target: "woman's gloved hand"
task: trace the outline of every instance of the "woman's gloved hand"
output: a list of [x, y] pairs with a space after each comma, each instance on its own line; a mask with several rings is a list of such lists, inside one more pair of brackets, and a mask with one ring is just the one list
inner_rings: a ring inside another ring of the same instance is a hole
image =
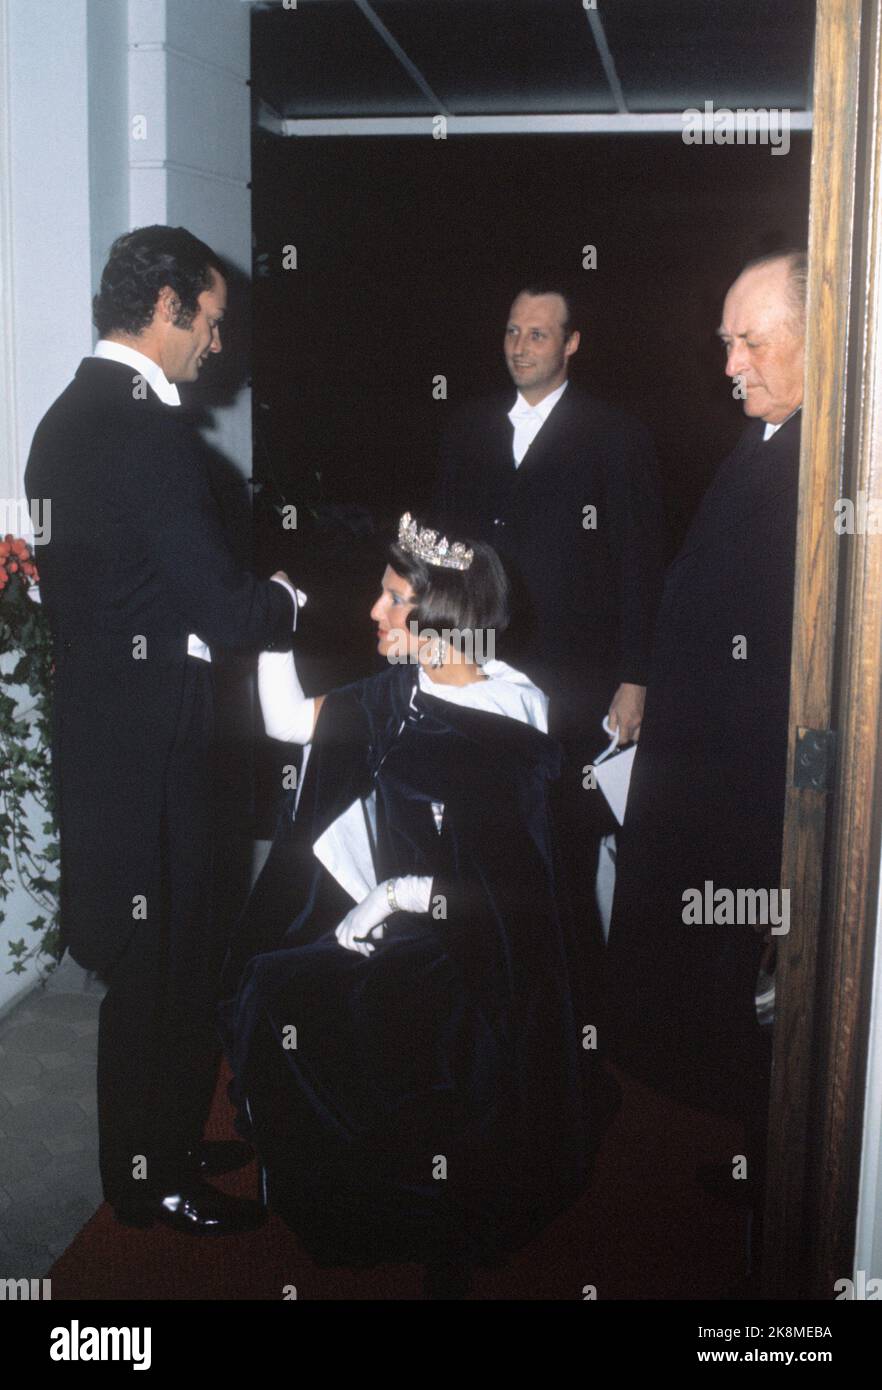
[[431, 896], [432, 877], [412, 875], [383, 881], [350, 911], [335, 930], [336, 939], [341, 946], [368, 956], [374, 951], [374, 943], [383, 939], [386, 919], [398, 911], [421, 913], [428, 912]]

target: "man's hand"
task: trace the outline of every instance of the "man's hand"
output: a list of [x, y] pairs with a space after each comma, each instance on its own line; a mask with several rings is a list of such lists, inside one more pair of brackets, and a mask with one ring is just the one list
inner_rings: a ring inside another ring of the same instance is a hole
[[623, 745], [636, 742], [639, 736], [644, 710], [646, 687], [637, 684], [622, 683], [615, 693], [608, 712], [608, 721], [612, 732], [618, 730], [620, 734], [619, 743]]

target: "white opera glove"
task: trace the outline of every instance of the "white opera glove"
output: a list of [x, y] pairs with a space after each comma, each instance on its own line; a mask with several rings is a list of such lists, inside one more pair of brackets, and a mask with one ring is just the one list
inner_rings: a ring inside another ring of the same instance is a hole
[[428, 913], [433, 879], [429, 876], [417, 876], [411, 875], [382, 882], [351, 910], [335, 930], [337, 941], [343, 947], [368, 955], [374, 951], [374, 942], [383, 939], [386, 919], [398, 910], [416, 913]]
[[304, 745], [311, 741], [315, 719], [315, 700], [305, 696], [297, 674], [293, 652], [263, 651], [258, 657], [258, 690], [261, 709], [267, 734], [276, 740]]
[[[304, 745], [311, 741], [315, 718], [315, 700], [305, 696], [297, 674], [293, 652], [263, 651], [258, 657], [258, 692], [266, 731], [269, 736], [282, 741]], [[296, 590], [298, 609], [306, 603], [306, 597], [300, 590]]]

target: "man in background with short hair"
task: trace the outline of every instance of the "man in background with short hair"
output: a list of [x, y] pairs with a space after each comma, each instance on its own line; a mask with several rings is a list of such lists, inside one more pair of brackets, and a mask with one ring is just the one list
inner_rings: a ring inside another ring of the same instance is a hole
[[503, 645], [505, 658], [528, 673], [550, 698], [550, 731], [564, 742], [566, 761], [562, 788], [567, 850], [577, 899], [592, 919], [596, 864], [601, 835], [616, 827], [599, 790], [591, 788], [587, 767], [609, 739], [602, 726], [605, 717], [624, 745], [640, 737], [652, 628], [661, 588], [665, 546], [653, 444], [647, 430], [633, 418], [591, 396], [569, 380], [569, 366], [582, 341], [569, 295], [554, 286], [534, 285], [519, 292], [511, 306], [503, 340], [505, 362], [516, 393], [468, 403], [459, 410], [444, 433], [436, 507], [441, 522], [450, 532], [487, 541], [499, 550], [513, 587], [513, 619]]

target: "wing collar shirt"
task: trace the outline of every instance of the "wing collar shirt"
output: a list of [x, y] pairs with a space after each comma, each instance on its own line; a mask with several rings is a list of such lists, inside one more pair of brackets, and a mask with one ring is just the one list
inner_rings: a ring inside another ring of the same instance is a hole
[[[163, 404], [170, 406], [181, 406], [181, 401], [177, 386], [168, 380], [161, 366], [142, 353], [126, 345], [101, 338], [95, 348], [93, 356], [122, 363], [133, 368], [144, 378]], [[208, 645], [194, 633], [188, 636], [188, 654], [202, 660], [212, 661]], [[297, 595], [292, 586], [280, 579], [275, 579], [290, 592], [294, 604], [296, 625]]]
[[515, 403], [508, 415], [514, 427], [514, 432], [512, 448], [515, 466], [519, 467], [531, 444], [565, 390], [568, 384], [566, 380], [561, 386], [542, 399], [537, 405], [531, 406], [519, 391]]

